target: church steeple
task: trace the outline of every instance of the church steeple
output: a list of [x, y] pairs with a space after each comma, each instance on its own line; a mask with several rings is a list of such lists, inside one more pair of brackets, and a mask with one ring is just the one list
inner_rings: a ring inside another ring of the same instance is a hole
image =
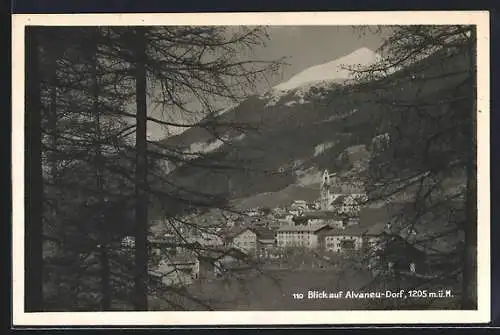
[[328, 170], [324, 170], [322, 177], [321, 183], [320, 194], [320, 199], [321, 209], [324, 210], [328, 210], [331, 201], [329, 200], [331, 199], [330, 194], [330, 176], [328, 172]]
[[330, 186], [330, 176], [328, 170], [325, 169], [322, 176], [321, 188], [323, 189], [324, 188]]

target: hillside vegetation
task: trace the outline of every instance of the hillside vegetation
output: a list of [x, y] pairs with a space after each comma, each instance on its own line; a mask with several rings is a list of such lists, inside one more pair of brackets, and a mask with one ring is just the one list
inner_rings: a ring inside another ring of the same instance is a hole
[[[186, 151], [195, 143], [213, 143], [219, 138], [226, 140], [214, 150], [176, 169], [169, 177], [188, 188], [203, 192], [223, 195], [229, 199], [253, 197], [250, 203], [261, 204], [256, 197], [267, 200], [270, 192], [281, 192], [274, 202], [281, 198], [287, 203], [290, 197], [282, 196], [293, 185], [300, 185], [305, 174], [314, 175], [325, 168], [355, 178], [364, 178], [365, 169], [351, 170], [357, 160], [367, 160], [374, 136], [386, 133], [394, 134], [393, 121], [396, 113], [380, 103], [381, 97], [386, 101], [412, 100], [417, 97], [422, 101], [455, 97], [458, 92], [450, 91], [448, 87], [454, 87], [465, 78], [459, 70], [465, 66], [464, 59], [460, 54], [452, 57], [445, 62], [433, 63], [432, 56], [409, 68], [398, 72], [386, 79], [376, 90], [362, 85], [342, 85], [337, 82], [317, 84], [295, 89], [280, 93], [278, 103], [271, 93], [261, 96], [253, 96], [234, 108], [217, 117], [212, 128], [202, 127], [192, 128], [179, 135], [163, 140], [159, 145]], [[413, 111], [401, 116], [408, 119], [408, 124], [415, 128], [430, 126], [417, 120], [419, 116]], [[343, 160], [343, 154], [349, 154], [351, 148], [366, 148], [359, 154]], [[244, 129], [216, 125], [221, 123], [245, 125]], [[304, 196], [299, 198], [310, 198], [310, 186], [305, 186]], [[452, 68], [456, 74], [439, 77], [439, 73], [449, 73]], [[297, 102], [297, 91], [301, 91], [303, 103]], [[208, 169], [215, 162], [222, 167]], [[308, 185], [314, 185], [320, 180], [310, 180]], [[422, 111], [432, 108], [422, 104]], [[273, 104], [268, 103], [274, 98]]]

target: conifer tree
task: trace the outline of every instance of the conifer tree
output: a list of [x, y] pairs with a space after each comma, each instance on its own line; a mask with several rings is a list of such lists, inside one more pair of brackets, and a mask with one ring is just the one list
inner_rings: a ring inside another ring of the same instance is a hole
[[[462, 282], [461, 287], [457, 289], [461, 298], [460, 309], [474, 309], [476, 296], [477, 217], [475, 120], [477, 111], [476, 104], [476, 38], [474, 26], [429, 26], [413, 25], [379, 28], [388, 32], [388, 37], [378, 51], [383, 57], [373, 65], [352, 69], [357, 82], [356, 90], [363, 92], [370, 91], [379, 138], [384, 138], [387, 142], [378, 150], [373, 150], [368, 175], [372, 198], [392, 203], [399, 202], [391, 234], [396, 235], [427, 255], [427, 267], [433, 269], [432, 284], [441, 285]], [[393, 256], [393, 261], [405, 267], [409, 262], [400, 251], [401, 256]], [[387, 258], [389, 253], [398, 254], [396, 250], [387, 250], [382, 256]], [[429, 285], [428, 275], [420, 284]]]

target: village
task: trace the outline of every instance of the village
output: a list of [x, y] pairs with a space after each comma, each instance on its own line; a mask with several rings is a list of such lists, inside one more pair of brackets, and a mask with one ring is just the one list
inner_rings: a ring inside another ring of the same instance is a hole
[[[186, 224], [194, 219], [188, 217], [175, 221], [158, 220], [153, 222], [149, 242], [151, 253], [149, 277], [166, 286], [188, 286], [200, 279], [207, 278], [215, 279], [223, 277], [228, 273], [258, 268], [277, 269], [290, 268], [327, 269], [346, 256], [356, 257], [367, 269], [375, 274], [382, 267], [390, 270], [395, 265], [390, 257], [384, 257], [383, 264], [379, 252], [383, 247], [383, 235], [391, 231], [391, 216], [387, 206], [374, 207], [365, 205], [367, 197], [360, 182], [343, 182], [325, 170], [323, 173], [318, 200], [312, 203], [301, 200], [296, 200], [285, 208], [258, 208], [236, 213], [211, 212], [197, 217], [197, 224]], [[413, 252], [408, 254], [408, 261], [403, 264], [404, 270], [415, 273], [417, 264], [422, 257]], [[406, 244], [417, 233], [413, 230], [398, 233]], [[127, 237], [122, 242], [123, 247], [133, 247], [133, 239]]]
[[[15, 170], [16, 199], [13, 221], [13, 255], [22, 255], [13, 272], [14, 291], [22, 293], [18, 320], [43, 312], [168, 311], [321, 311], [429, 309], [419, 296], [405, 301], [357, 301], [349, 297], [369, 292], [452, 291], [454, 301], [443, 302], [443, 307], [465, 310], [479, 309], [478, 285], [484, 277], [484, 233], [478, 229], [488, 224], [484, 211], [489, 204], [477, 199], [486, 192], [479, 184], [476, 123], [488, 113], [478, 113], [479, 89], [475, 75], [478, 62], [478, 27], [472, 21], [441, 24], [369, 24], [363, 21], [337, 25], [325, 16], [325, 22], [295, 23], [245, 22], [222, 26], [217, 19], [204, 25], [174, 22], [120, 26], [107, 22], [74, 26], [20, 22], [26, 60], [24, 86], [19, 87], [20, 130], [28, 134], [13, 153], [26, 156], [26, 164]], [[207, 318], [209, 325], [232, 321]], [[180, 325], [180, 319], [167, 317], [166, 323]], [[312, 322], [299, 312], [301, 325]]]

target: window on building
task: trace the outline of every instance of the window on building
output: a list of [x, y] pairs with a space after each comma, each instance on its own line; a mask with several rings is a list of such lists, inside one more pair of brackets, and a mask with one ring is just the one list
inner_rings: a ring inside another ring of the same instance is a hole
[[391, 223], [387, 223], [385, 226], [385, 229], [386, 233], [390, 233], [392, 228], [392, 227]]
[[354, 250], [355, 248], [355, 241], [350, 239], [351, 240], [343, 240], [341, 243], [341, 248], [344, 250]]

